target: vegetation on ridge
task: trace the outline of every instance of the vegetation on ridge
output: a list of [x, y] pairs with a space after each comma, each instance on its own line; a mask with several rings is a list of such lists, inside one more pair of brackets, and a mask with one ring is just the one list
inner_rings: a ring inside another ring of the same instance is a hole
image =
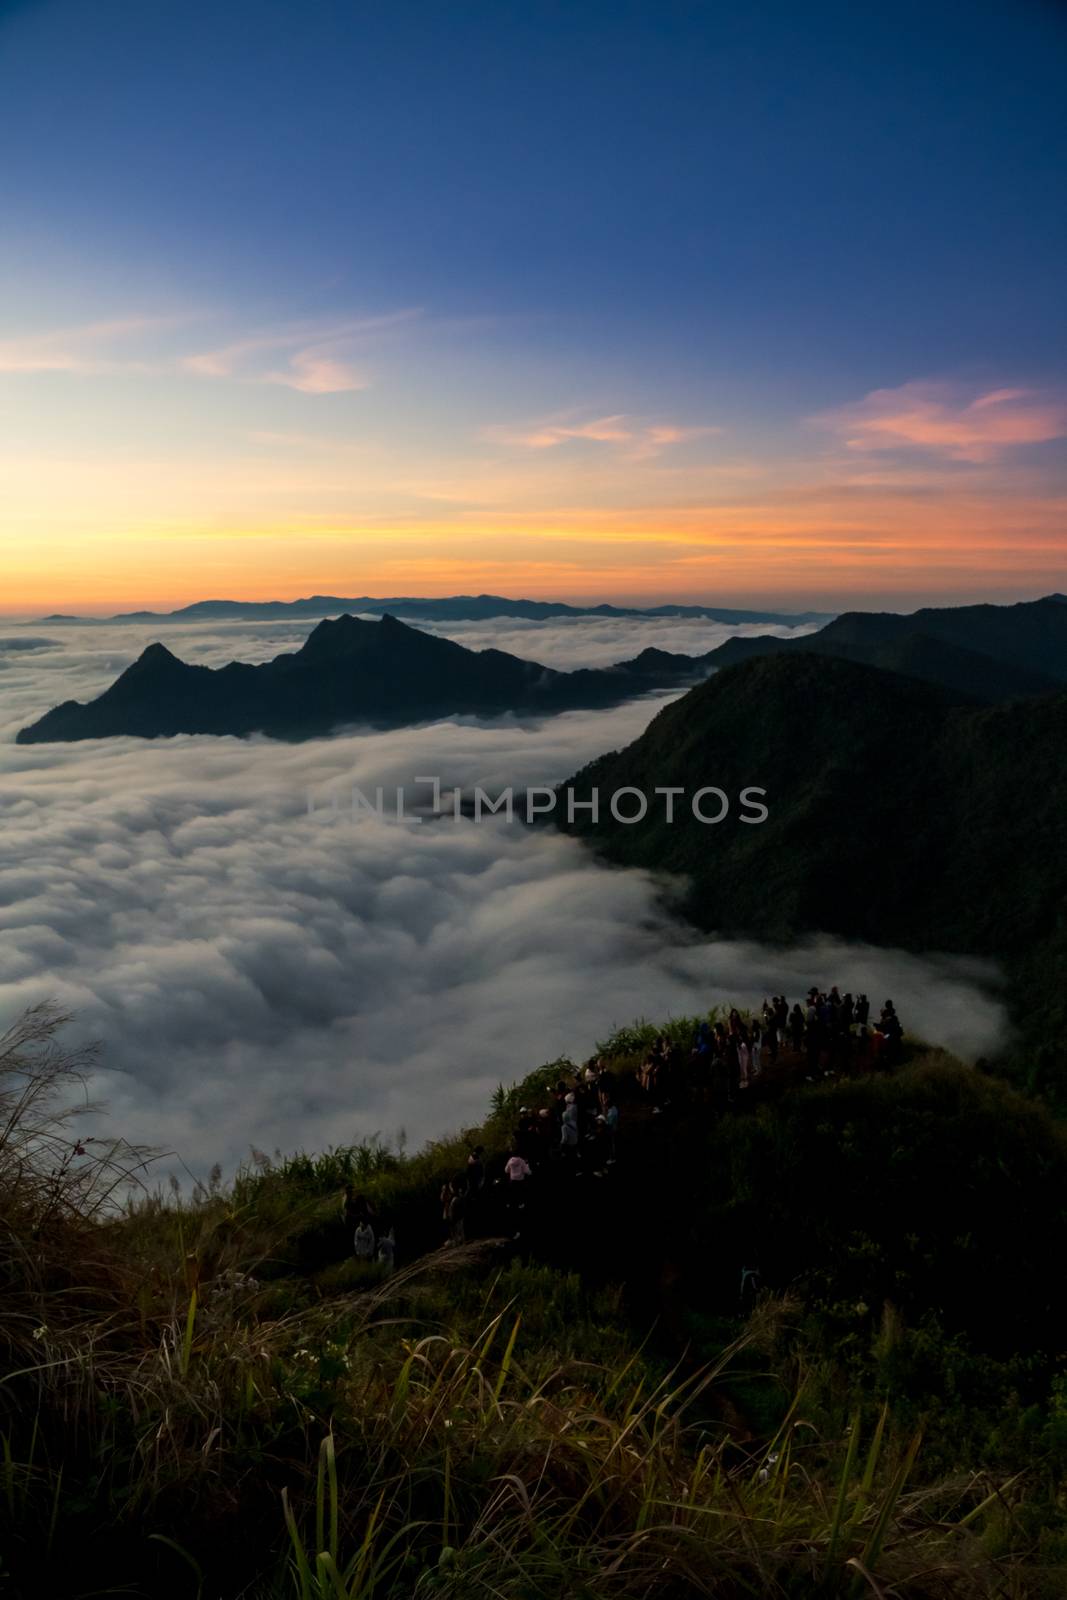
[[[798, 1087], [733, 1116], [635, 1119], [621, 1134], [617, 1181], [569, 1189], [532, 1248], [518, 1252], [493, 1235], [439, 1249], [438, 1184], [467, 1157], [463, 1139], [405, 1157], [374, 1146], [251, 1163], [229, 1187], [212, 1181], [187, 1198], [145, 1198], [110, 1216], [96, 1202], [133, 1153], [89, 1142], [59, 1107], [81, 1061], [61, 1048], [61, 1017], [40, 1010], [0, 1047], [0, 1389], [2, 1561], [11, 1594], [309, 1597], [558, 1596], [1050, 1596], [1062, 1592], [1067, 1546], [1062, 1497], [1067, 1430], [1053, 1282], [1066, 1231], [1067, 1146], [1041, 1109], [941, 1056], [920, 1055], [895, 1073]], [[338, 1214], [339, 1185], [353, 1179], [396, 1226], [400, 1266], [392, 1276], [353, 1261]], [[534, 1105], [569, 1066], [556, 1061], [500, 1096], [479, 1137], [493, 1176], [520, 1104]], [[767, 1289], [751, 1308], [738, 1306], [736, 1259], [776, 1244], [778, 1257], [760, 1256]], [[644, 1049], [643, 1030], [624, 1030], [601, 1046], [621, 1081]]]
[[[631, 746], [598, 759], [568, 781], [580, 803], [594, 787], [603, 798], [598, 822], [579, 810], [571, 825], [557, 807], [557, 823], [587, 840], [610, 861], [683, 876], [685, 913], [703, 928], [788, 942], [804, 932], [821, 932], [886, 946], [993, 957], [1009, 974], [1006, 995], [1015, 1031], [1008, 1053], [1013, 1079], [1060, 1106], [1067, 1106], [1061, 1042], [1067, 1030], [1063, 977], [1067, 953], [1067, 692], [1004, 705], [976, 706], [931, 685], [876, 668], [802, 653], [774, 655], [725, 669], [661, 711]], [[716, 785], [732, 796], [748, 785], [763, 787], [769, 818], [757, 826], [738, 824], [735, 813], [715, 827], [699, 823], [683, 801], [669, 825], [661, 802], [651, 803], [645, 820], [619, 825], [606, 809], [607, 796], [629, 785], [647, 794], [673, 784], [691, 795], [703, 785]]]

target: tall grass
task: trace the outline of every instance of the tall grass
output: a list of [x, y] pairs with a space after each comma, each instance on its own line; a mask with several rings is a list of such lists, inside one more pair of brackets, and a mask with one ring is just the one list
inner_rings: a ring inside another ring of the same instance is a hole
[[429, 1251], [388, 1277], [360, 1268], [340, 1287], [332, 1267], [301, 1268], [294, 1242], [335, 1214], [338, 1173], [356, 1171], [381, 1203], [420, 1205], [460, 1151], [449, 1143], [404, 1160], [383, 1151], [262, 1163], [228, 1190], [213, 1185], [183, 1201], [146, 1197], [117, 1213], [114, 1200], [145, 1156], [108, 1146], [100, 1160], [75, 1136], [63, 1097], [85, 1064], [56, 1045], [57, 1015], [39, 1014], [0, 1053], [2, 1228], [0, 1323], [0, 1575], [15, 1598], [133, 1592], [161, 1599], [303, 1600], [679, 1600], [693, 1596], [880, 1596], [897, 1600], [1036, 1600], [1062, 1592], [1062, 1575], [1035, 1562], [1025, 1528], [1026, 1480], [961, 1472], [933, 1484], [921, 1478], [921, 1436], [861, 1402], [844, 1438], [822, 1430], [803, 1375], [777, 1426], [761, 1438], [731, 1423], [722, 1392], [741, 1370], [759, 1371], [759, 1318], [712, 1362], [666, 1369], [627, 1329], [617, 1291], [585, 1287], [575, 1276], [510, 1259], [499, 1240]]

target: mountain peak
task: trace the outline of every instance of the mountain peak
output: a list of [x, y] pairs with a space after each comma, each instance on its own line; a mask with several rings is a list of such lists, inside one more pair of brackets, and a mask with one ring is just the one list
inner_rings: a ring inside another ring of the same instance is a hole
[[145, 667], [152, 668], [172, 665], [183, 665], [179, 659], [165, 646], [161, 642], [155, 641], [147, 646], [133, 664], [133, 669]]
[[349, 652], [353, 648], [366, 643], [376, 630], [378, 625], [355, 617], [347, 612], [336, 618], [323, 620], [316, 625], [307, 637], [299, 653], [303, 655], [329, 655]]

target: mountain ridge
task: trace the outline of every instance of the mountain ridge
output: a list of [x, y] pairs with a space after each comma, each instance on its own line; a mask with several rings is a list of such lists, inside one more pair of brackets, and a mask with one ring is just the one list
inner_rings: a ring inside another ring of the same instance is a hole
[[141, 610], [103, 618], [81, 617], [58, 613], [41, 620], [56, 623], [102, 625], [113, 623], [177, 623], [202, 620], [274, 620], [314, 618], [356, 612], [443, 621], [486, 620], [504, 616], [530, 620], [575, 617], [661, 618], [686, 616], [739, 624], [760, 623], [796, 626], [825, 621], [834, 613], [822, 612], [787, 613], [696, 605], [666, 604], [654, 607], [621, 607], [606, 603], [589, 606], [483, 594], [440, 597], [346, 597], [315, 595], [290, 601], [239, 601], [222, 599], [199, 601], [168, 612]]
[[1067, 608], [1061, 596], [1050, 595], [1037, 600], [1005, 606], [988, 605], [922, 609], [909, 615], [889, 612], [848, 612], [838, 615], [818, 631], [797, 638], [763, 635], [730, 638], [700, 658], [705, 667], [719, 668], [772, 655], [822, 654], [872, 665], [962, 690], [977, 699], [998, 700], [1051, 692], [1067, 684]]
[[387, 728], [454, 714], [549, 713], [605, 707], [659, 687], [673, 687], [700, 674], [685, 657], [680, 666], [559, 670], [491, 648], [472, 650], [452, 640], [417, 629], [389, 615], [376, 622], [346, 616], [320, 621], [299, 649], [258, 665], [236, 662], [217, 668], [185, 663], [156, 640], [101, 695], [87, 704], [67, 700], [16, 734], [19, 744], [118, 736], [165, 737], [181, 734], [248, 735], [256, 732], [291, 739], [324, 734], [348, 722]]
[[769, 819], [757, 826], [704, 826], [680, 805], [672, 825], [652, 805], [645, 820], [621, 826], [603, 809], [596, 825], [580, 812], [572, 824], [557, 806], [556, 825], [586, 840], [607, 862], [680, 875], [687, 885], [682, 909], [697, 926], [725, 934], [783, 941], [818, 932], [918, 951], [936, 950], [996, 959], [1014, 980], [1010, 996], [1028, 1073], [1049, 1071], [1051, 1043], [1067, 1025], [1061, 978], [1067, 959], [1067, 849], [1067, 689], [1010, 703], [982, 704], [951, 690], [865, 664], [799, 651], [792, 657], [779, 653], [724, 668], [661, 710], [633, 744], [592, 763], [568, 781], [579, 803], [589, 792], [674, 785], [688, 792], [713, 784], [731, 794], [748, 785], [764, 787]]

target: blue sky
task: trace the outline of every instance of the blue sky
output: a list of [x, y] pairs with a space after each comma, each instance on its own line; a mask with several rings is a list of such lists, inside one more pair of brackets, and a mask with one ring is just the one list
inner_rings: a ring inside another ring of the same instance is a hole
[[[911, 595], [922, 506], [935, 533], [930, 582], [946, 591], [963, 582], [955, 549], [976, 503], [989, 592], [1047, 589], [1062, 562], [1064, 319], [1067, 10], [1051, 3], [846, 5], [594, 4], [138, 4], [128, 0], [33, 0], [0, 8], [0, 209], [0, 414], [8, 428], [13, 519], [0, 534], [17, 549], [18, 594], [49, 587], [26, 545], [86, 572], [88, 588], [129, 598], [178, 598], [192, 546], [219, 581], [249, 578], [248, 541], [262, 539], [252, 566], [295, 593], [359, 573], [423, 576], [426, 590], [500, 580], [541, 593], [761, 592]], [[869, 501], [827, 572], [818, 540], [799, 558], [803, 497], [858, 495]], [[918, 425], [872, 435], [869, 413], [913, 416]], [[894, 493], [908, 500], [905, 538], [884, 508]], [[513, 569], [501, 568], [500, 531], [517, 540]], [[109, 529], [125, 544], [118, 566], [103, 551]], [[188, 486], [199, 468], [213, 486], [198, 501]]]

